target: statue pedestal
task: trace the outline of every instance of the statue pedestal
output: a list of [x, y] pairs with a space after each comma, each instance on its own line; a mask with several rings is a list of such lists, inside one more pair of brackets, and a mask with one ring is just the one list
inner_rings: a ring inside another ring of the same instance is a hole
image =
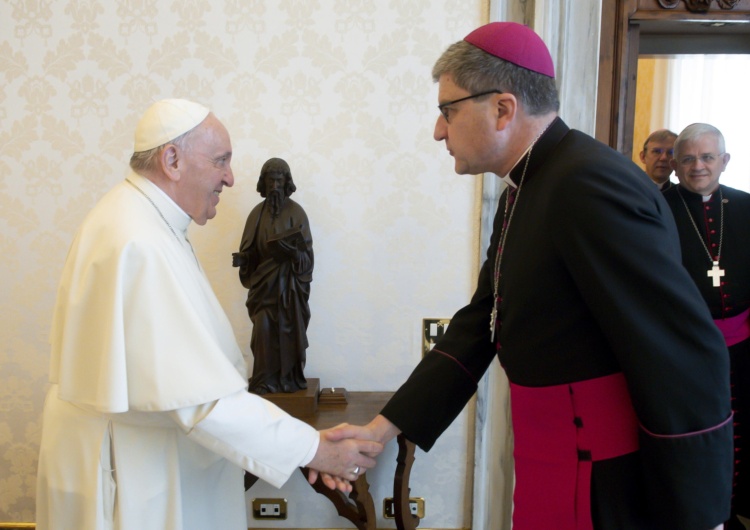
[[318, 397], [320, 390], [320, 380], [317, 378], [307, 378], [308, 388], [291, 393], [266, 393], [262, 397], [273, 403], [289, 414], [297, 418], [301, 417], [314, 415], [318, 409]]

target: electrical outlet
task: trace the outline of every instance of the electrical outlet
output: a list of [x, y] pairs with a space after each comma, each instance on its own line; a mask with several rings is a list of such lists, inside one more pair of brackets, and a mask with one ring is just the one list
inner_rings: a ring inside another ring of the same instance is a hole
[[[425, 516], [425, 500], [422, 498], [409, 498], [409, 506], [411, 514], [422, 520]], [[384, 518], [389, 519], [395, 518], [395, 507], [393, 498], [385, 498], [383, 502], [383, 510]]]
[[423, 349], [422, 353], [423, 357], [431, 351], [437, 341], [441, 338], [448, 327], [451, 319], [445, 318], [426, 318], [422, 320], [423, 332]]
[[252, 500], [252, 509], [254, 519], [273, 520], [285, 520], [287, 517], [287, 500], [278, 498], [258, 498]]

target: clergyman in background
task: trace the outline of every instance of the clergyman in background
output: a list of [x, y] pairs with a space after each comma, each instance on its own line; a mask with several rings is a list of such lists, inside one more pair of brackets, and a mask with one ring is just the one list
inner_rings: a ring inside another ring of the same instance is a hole
[[674, 145], [675, 153], [672, 165], [679, 180], [678, 185], [664, 193], [675, 219], [680, 237], [683, 264], [695, 282], [727, 344], [730, 355], [732, 402], [734, 417], [735, 464], [733, 482], [732, 517], [725, 525], [726, 530], [745, 530], [738, 517], [750, 518], [750, 457], [746, 453], [750, 447], [750, 335], [750, 194], [721, 184], [720, 177], [727, 167], [731, 155], [726, 152], [724, 136], [716, 127], [704, 123], [694, 123], [683, 129]]
[[661, 191], [665, 191], [675, 184], [670, 180], [673, 170], [671, 164], [673, 156], [673, 147], [677, 134], [667, 129], [660, 129], [651, 133], [644, 143], [643, 149], [640, 153], [640, 159], [644, 166], [644, 170], [651, 180], [658, 186]]

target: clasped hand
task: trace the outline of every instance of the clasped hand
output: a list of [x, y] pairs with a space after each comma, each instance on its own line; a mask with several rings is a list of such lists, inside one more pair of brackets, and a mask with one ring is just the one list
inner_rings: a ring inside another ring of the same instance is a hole
[[367, 428], [345, 424], [341, 424], [333, 428], [320, 431], [320, 441], [318, 449], [314, 458], [308, 465], [309, 470], [308, 481], [313, 485], [319, 476], [324, 484], [331, 489], [337, 489], [344, 493], [352, 492], [352, 482], [367, 471], [376, 465], [375, 457], [383, 451], [383, 444], [373, 440], [373, 435]]
[[317, 453], [308, 466], [310, 470], [308, 477], [309, 484], [314, 484], [319, 476], [324, 484], [331, 489], [337, 489], [344, 493], [351, 492], [352, 488], [351, 481], [357, 478], [375, 465], [375, 457], [381, 453], [386, 443], [400, 434], [400, 430], [392, 423], [382, 415], [377, 415], [367, 426], [358, 426], [343, 424], [320, 432], [320, 445]]

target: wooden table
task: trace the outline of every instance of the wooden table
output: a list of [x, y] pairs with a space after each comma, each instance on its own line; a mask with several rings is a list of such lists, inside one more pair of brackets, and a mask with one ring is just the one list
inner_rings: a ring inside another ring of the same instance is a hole
[[[349, 392], [347, 405], [319, 403], [317, 412], [310, 414], [293, 414], [298, 418], [319, 430], [333, 427], [342, 423], [349, 423], [355, 425], [364, 425], [370, 422], [380, 411], [393, 394], [389, 392]], [[360, 530], [376, 530], [376, 513], [365, 472], [353, 484], [353, 491], [347, 495], [337, 490], [329, 490], [319, 478], [312, 486], [314, 490], [328, 498], [335, 506], [339, 515], [349, 520]], [[414, 461], [415, 445], [399, 435], [397, 439], [399, 449], [397, 457], [397, 465], [394, 477], [394, 504], [395, 520], [398, 530], [416, 530], [420, 519], [409, 512], [409, 478], [412, 465]], [[250, 487], [257, 479], [248, 482], [246, 478], [246, 490]], [[309, 470], [305, 467], [302, 472], [307, 478]]]

